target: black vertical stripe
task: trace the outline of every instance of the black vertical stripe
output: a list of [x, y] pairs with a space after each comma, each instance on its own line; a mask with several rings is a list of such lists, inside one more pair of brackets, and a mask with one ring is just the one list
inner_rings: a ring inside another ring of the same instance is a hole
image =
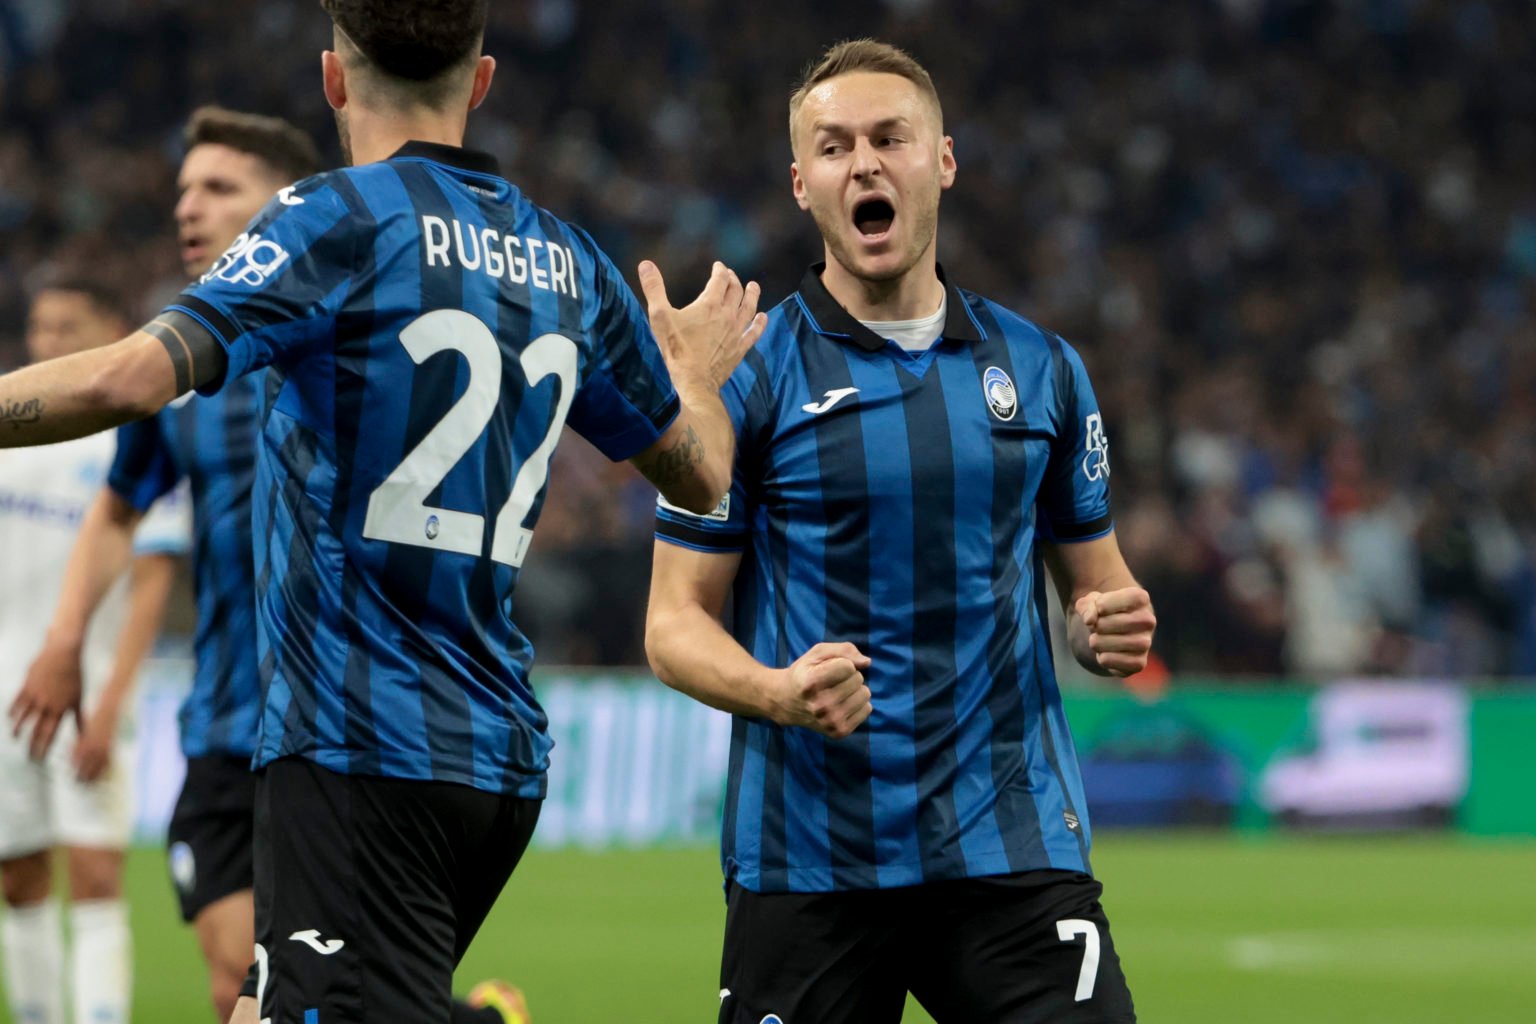
[[[509, 494], [520, 465], [513, 443], [516, 424], [527, 395], [528, 382], [520, 364], [520, 354], [532, 342], [535, 331], [532, 297], [532, 265], [523, 284], [513, 284], [508, 266], [498, 281], [496, 339], [503, 354], [504, 370], [501, 398], [488, 429], [486, 479], [487, 494], [500, 497]], [[494, 634], [505, 642], [501, 652], [486, 648], [477, 654], [486, 658], [486, 664], [495, 664], [508, 657], [511, 650], [527, 651], [528, 643], [511, 614], [518, 570], [485, 559], [472, 575], [473, 592], [485, 594], [484, 611], [499, 614], [502, 621], [495, 624]], [[527, 724], [508, 710], [504, 784], [509, 789], [518, 784], [517, 774], [531, 771], [535, 748], [530, 729], [544, 730], [548, 720], [535, 701], [536, 721]], [[515, 192], [511, 201], [501, 202], [482, 196], [478, 203], [486, 223], [504, 237], [517, 233]], [[557, 305], [558, 332], [583, 347], [580, 304], [566, 298]], [[539, 520], [549, 487], [548, 479], [544, 491], [537, 495], [521, 525], [532, 530]], [[549, 417], [555, 414], [564, 383], [548, 379], [538, 386], [549, 391]], [[536, 221], [546, 237], [559, 226], [553, 217], [536, 210]], [[506, 683], [498, 681], [495, 685], [498, 692]], [[492, 510], [500, 505], [493, 499]]]
[[[465, 558], [410, 544], [390, 544], [385, 558], [384, 589], [400, 618], [394, 625], [403, 649], [417, 665], [420, 707], [434, 778], [462, 757], [471, 732], [468, 700], [461, 683], [442, 671], [442, 655], [430, 631], [419, 626], [437, 619], [430, 604], [440, 559]], [[436, 353], [412, 368], [402, 453], [412, 451], [460, 399], [470, 376], [463, 355], [450, 349]], [[425, 245], [417, 245], [420, 291], [415, 316], [442, 309], [463, 309], [467, 276], [454, 259], [444, 267], [428, 267]], [[445, 223], [461, 220], [427, 165], [410, 161], [390, 164], [405, 187], [412, 209], [413, 230], [425, 213], [442, 217]], [[424, 499], [428, 505], [442, 507], [447, 476]], [[478, 236], [481, 225], [464, 225]]]
[[[752, 724], [741, 716], [733, 716], [722, 820], [722, 861], [739, 860], [736, 840], [738, 821], [738, 803], [747, 748]], [[730, 878], [729, 865], [722, 863], [722, 867]]]
[[[1025, 741], [1026, 714], [1020, 687], [1016, 642], [1025, 614], [1014, 598], [1023, 570], [1012, 554], [1019, 531], [1033, 528], [1032, 510], [1023, 505], [1024, 486], [1029, 472], [1027, 449], [1021, 436], [992, 430], [993, 480], [991, 498], [992, 546], [993, 551], [991, 585], [994, 614], [986, 654], [990, 683], [986, 705], [991, 724], [990, 757], [995, 802], [994, 811], [1012, 871], [1046, 862], [1038, 809], [1030, 792]], [[977, 375], [978, 393], [987, 368], [996, 365], [1015, 383], [1016, 395], [1030, 394], [1015, 368], [1002, 327], [985, 307], [974, 309], [986, 332], [986, 341], [972, 345], [971, 351]]]
[[[346, 439], [360, 440], [366, 395], [370, 341], [375, 329], [375, 290], [377, 283], [374, 242], [379, 228], [362, 197], [346, 176], [338, 174], [333, 186], [366, 225], [362, 232], [370, 244], [357, 246], [354, 284], [335, 320], [333, 430], [336, 441], [336, 482], [328, 523], [332, 537], [346, 538], [353, 499], [353, 486], [357, 446]], [[371, 683], [371, 658], [363, 639], [348, 634], [341, 686], [345, 715], [344, 742], [349, 751], [349, 770], [362, 775], [382, 772]], [[345, 570], [341, 581], [342, 623], [358, 621], [359, 573]]]
[[[786, 809], [784, 805], [784, 765], [782, 727], [770, 726], [761, 731], [768, 735], [763, 750], [764, 770], [760, 835], [760, 855], [762, 886], [771, 891], [787, 888], [787, 866]], [[789, 654], [786, 634], [787, 628], [788, 544], [787, 538], [788, 516], [785, 507], [774, 505], [766, 509], [767, 538], [774, 597], [772, 620], [776, 638], [773, 666], [786, 667], [793, 659]]]
[[[292, 514], [292, 533], [286, 555], [286, 569], [279, 583], [283, 612], [279, 635], [269, 637], [275, 672], [288, 681], [291, 697], [284, 720], [281, 754], [310, 751], [319, 733], [315, 652], [319, 619], [319, 574], [314, 562], [315, 542], [319, 530], [318, 515], [304, 494], [305, 484], [316, 463], [314, 446], [303, 426], [295, 424], [279, 447], [273, 501]], [[271, 522], [275, 528], [277, 510]]]
[[958, 877], [965, 874], [954, 788], [959, 776], [957, 746], [958, 728], [954, 702], [958, 671], [956, 662], [957, 566], [955, 519], [956, 488], [953, 442], [942, 383], [936, 369], [919, 379], [899, 365], [896, 370], [902, 390], [912, 482], [913, 584], [912, 639], [917, 842], [925, 878]]
[[[870, 497], [862, 416], [852, 406], [838, 415], [819, 416], [815, 422], [815, 437], [822, 484], [822, 508], [825, 525], [823, 587], [827, 608], [824, 640], [850, 643], [869, 655], [871, 622], [869, 578], [873, 568], [869, 531]], [[861, 728], [842, 741], [822, 742], [833, 884], [838, 888], [865, 888], [877, 885], [874, 804], [869, 729]], [[827, 391], [853, 386], [848, 358], [866, 358], [852, 349], [807, 330], [799, 310], [792, 307], [788, 315], [802, 341], [800, 346], [809, 396], [816, 401]], [[836, 488], [826, 488], [826, 481], [836, 481]]]
[[[223, 550], [241, 563], [241, 575], [254, 581], [254, 539], [251, 524], [250, 494], [254, 465], [254, 448], [259, 430], [258, 388], [265, 377], [265, 371], [256, 380], [229, 381], [216, 397], [194, 399], [190, 406], [212, 402], [217, 416], [223, 478], [217, 482], [230, 508], [234, 536], [220, 538]], [[237, 692], [234, 683], [238, 673], [233, 664], [236, 659], [256, 658], [256, 643], [254, 635], [238, 635], [229, 627], [212, 629], [214, 691], [209, 698], [211, 714], [206, 741], [208, 750], [226, 750], [230, 744], [245, 744], [250, 738], [229, 735], [240, 701], [250, 699], [251, 695]], [[197, 564], [200, 580], [199, 615], [215, 614], [220, 596], [212, 572], [234, 572], [232, 566], [215, 569]], [[187, 416], [187, 433], [196, 432], [190, 407], [181, 413]], [[198, 494], [207, 500], [211, 490], [201, 488]], [[257, 596], [251, 592], [242, 598], [253, 603]], [[207, 572], [206, 583], [200, 578]]]

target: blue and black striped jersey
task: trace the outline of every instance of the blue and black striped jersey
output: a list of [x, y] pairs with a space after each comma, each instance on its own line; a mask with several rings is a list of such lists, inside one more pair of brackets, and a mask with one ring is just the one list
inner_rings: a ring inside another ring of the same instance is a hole
[[227, 380], [269, 365], [275, 393], [264, 415], [253, 494], [259, 657], [265, 692], [255, 764], [297, 754], [339, 772], [446, 781], [529, 798], [543, 796], [549, 747], [545, 718], [526, 680], [532, 649], [513, 621], [513, 589], [543, 502], [550, 457], [567, 422], [613, 459], [630, 458], [655, 442], [678, 412], [677, 397], [639, 304], [613, 265], [588, 236], [534, 205], [500, 176], [493, 158], [453, 147], [411, 142], [387, 161], [321, 174], [280, 192], [208, 274], [169, 307], [200, 321], [228, 350]]
[[736, 478], [728, 499], [709, 517], [659, 507], [657, 531], [662, 541], [742, 555], [733, 593], [733, 634], [761, 663], [785, 668], [819, 641], [851, 641], [871, 658], [872, 716], [850, 738], [832, 742], [809, 730], [739, 716], [734, 723], [723, 841], [726, 876], [753, 891], [820, 891], [890, 887], [1040, 868], [1088, 870], [1089, 828], [1078, 769], [1052, 666], [1040, 541], [1087, 540], [1110, 532], [1106, 448], [1096, 402], [1080, 359], [1063, 341], [993, 303], [949, 285], [943, 337], [929, 350], [910, 354], [861, 325], [829, 296], [815, 266], [795, 294], [772, 311], [767, 332], [724, 389], [739, 439]]
[[152, 417], [118, 428], [116, 453], [108, 479], [109, 487], [141, 512], [185, 478], [190, 489], [194, 540], [192, 566], [197, 609], [194, 682], [179, 712], [182, 750], [187, 757], [218, 755], [249, 757], [254, 753], [260, 701], [256, 637], [251, 502], [261, 401], [261, 374], [236, 379], [215, 396], [188, 396]]

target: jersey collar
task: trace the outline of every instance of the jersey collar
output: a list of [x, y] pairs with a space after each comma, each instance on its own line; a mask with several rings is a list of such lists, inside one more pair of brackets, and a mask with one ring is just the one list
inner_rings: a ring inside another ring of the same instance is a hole
[[390, 158], [412, 157], [424, 159], [478, 173], [497, 177], [501, 177], [498, 161], [489, 154], [479, 151], [437, 143], [412, 140], [400, 147]]
[[[813, 327], [821, 335], [849, 340], [867, 351], [875, 351], [885, 347], [885, 340], [866, 327], [839, 304], [826, 288], [821, 277], [826, 265], [823, 261], [811, 265], [801, 283], [798, 295]], [[967, 304], [956, 287], [947, 280], [941, 265], [936, 265], [937, 273], [946, 290], [946, 315], [942, 338], [974, 342], [984, 341], [984, 333], [971, 316]]]

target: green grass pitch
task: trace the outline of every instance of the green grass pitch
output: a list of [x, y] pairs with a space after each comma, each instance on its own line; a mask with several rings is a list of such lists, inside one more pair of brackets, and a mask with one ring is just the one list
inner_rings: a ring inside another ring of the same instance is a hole
[[[1282, 839], [1240, 835], [1170, 836], [1105, 832], [1096, 838], [1095, 867], [1107, 887], [1105, 902], [1144, 1024], [1514, 1024], [1536, 1020], [1536, 843], [1477, 841], [1449, 837]], [[723, 917], [715, 856], [706, 849], [592, 853], [536, 851], [528, 856], [461, 966], [459, 991], [485, 976], [504, 976], [526, 988], [537, 1024], [713, 1022], [718, 946]], [[156, 1024], [210, 1024], [193, 934], [177, 922], [160, 850], [142, 849], [131, 855], [129, 884], [136, 944], [135, 1021]], [[931, 1020], [914, 1005], [905, 1020]]]

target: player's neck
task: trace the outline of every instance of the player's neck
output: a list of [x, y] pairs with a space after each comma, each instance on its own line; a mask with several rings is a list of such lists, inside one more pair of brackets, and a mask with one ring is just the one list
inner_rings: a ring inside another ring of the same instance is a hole
[[459, 147], [463, 145], [466, 119], [450, 117], [435, 113], [420, 114], [378, 113], [361, 109], [354, 109], [349, 112], [348, 124], [351, 162], [356, 166], [386, 160], [408, 142], [418, 141]]
[[934, 252], [931, 248], [916, 264], [900, 277], [887, 280], [872, 280], [859, 277], [848, 270], [828, 250], [822, 281], [831, 296], [853, 316], [860, 321], [879, 322], [914, 320], [933, 315], [943, 302], [944, 288], [938, 277]]

